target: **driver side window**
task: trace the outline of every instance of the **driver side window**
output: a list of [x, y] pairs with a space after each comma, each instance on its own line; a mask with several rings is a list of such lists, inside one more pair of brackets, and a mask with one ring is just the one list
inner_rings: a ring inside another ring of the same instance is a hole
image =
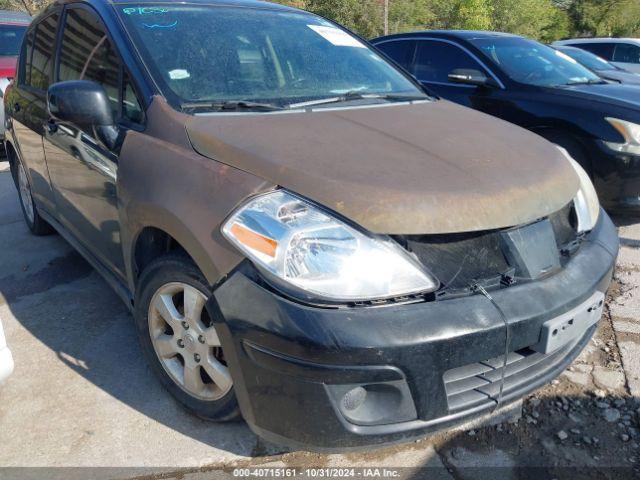
[[110, 101], [113, 113], [115, 119], [127, 118], [135, 122], [142, 120], [142, 109], [133, 89], [131, 83], [107, 34], [106, 29], [99, 17], [92, 12], [84, 8], [69, 8], [67, 12], [61, 42], [58, 71], [58, 81], [79, 80], [87, 80], [96, 82], [104, 88]]
[[418, 42], [416, 57], [412, 73], [421, 81], [425, 82], [440, 83], [451, 83], [448, 76], [454, 69], [471, 69], [480, 71], [487, 74], [484, 68], [473, 58], [458, 46], [445, 42], [429, 40], [423, 40]]

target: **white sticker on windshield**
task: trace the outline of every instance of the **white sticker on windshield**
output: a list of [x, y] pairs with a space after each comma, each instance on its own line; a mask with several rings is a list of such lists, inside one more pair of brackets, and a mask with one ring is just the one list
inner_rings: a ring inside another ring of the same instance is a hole
[[168, 72], [170, 79], [174, 80], [178, 80], [190, 78], [190, 74], [187, 70], [181, 69], [175, 69]]
[[315, 25], [306, 25], [311, 29], [336, 46], [344, 46], [360, 48], [367, 48], [358, 39], [350, 35], [346, 32], [335, 27]]

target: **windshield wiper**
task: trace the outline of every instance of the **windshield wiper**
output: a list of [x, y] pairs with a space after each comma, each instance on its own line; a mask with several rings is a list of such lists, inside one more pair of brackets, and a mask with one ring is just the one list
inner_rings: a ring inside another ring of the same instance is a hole
[[606, 84], [607, 82], [601, 79], [590, 79], [592, 80], [582, 81], [570, 81], [563, 85], [569, 86], [580, 85], [593, 85]]
[[182, 110], [204, 110], [227, 111], [251, 110], [262, 111], [272, 111], [283, 110], [286, 108], [273, 104], [248, 101], [241, 100], [237, 101], [214, 102], [190, 102], [182, 103], [181, 106]]
[[290, 104], [287, 107], [292, 109], [339, 103], [356, 100], [381, 99], [395, 101], [393, 100], [404, 101], [427, 100], [431, 99], [428, 95], [410, 94], [389, 94], [371, 93], [355, 91], [350, 91], [334, 97], [325, 98]]

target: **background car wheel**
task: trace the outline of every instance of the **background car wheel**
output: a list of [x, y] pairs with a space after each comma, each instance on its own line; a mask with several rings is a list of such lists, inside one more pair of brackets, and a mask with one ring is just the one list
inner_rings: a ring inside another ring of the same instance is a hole
[[224, 350], [205, 304], [211, 293], [206, 281], [199, 270], [189, 259], [174, 255], [168, 255], [152, 262], [141, 275], [136, 301], [135, 316], [139, 338], [148, 361], [163, 385], [181, 404], [200, 417], [214, 421], [227, 421], [237, 419], [240, 415], [233, 387], [233, 382], [224, 355]]
[[54, 232], [53, 228], [39, 215], [37, 208], [33, 200], [30, 183], [25, 170], [21, 162], [17, 160], [16, 165], [16, 174], [17, 186], [22, 210], [25, 221], [29, 229], [34, 235], [40, 236], [50, 234]]

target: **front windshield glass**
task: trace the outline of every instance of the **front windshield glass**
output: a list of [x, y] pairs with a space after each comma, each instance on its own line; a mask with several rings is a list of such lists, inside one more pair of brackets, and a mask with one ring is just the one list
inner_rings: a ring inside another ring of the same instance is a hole
[[22, 40], [27, 27], [23, 25], [0, 25], [0, 56], [17, 56], [19, 52]]
[[588, 68], [595, 71], [614, 70], [617, 68], [605, 60], [587, 51], [577, 48], [561, 48], [559, 50]]
[[162, 92], [174, 106], [187, 110], [207, 107], [207, 103], [219, 105], [226, 102], [248, 108], [272, 105], [283, 107], [344, 96], [345, 101], [366, 95], [425, 96], [416, 85], [357, 38], [322, 18], [309, 14], [274, 9], [182, 4], [137, 5], [117, 5], [118, 12]]
[[570, 57], [559, 51], [532, 40], [521, 38], [485, 38], [472, 40], [473, 44], [483, 52], [485, 56], [498, 66], [513, 80], [520, 83], [537, 86], [554, 86], [593, 83], [603, 83], [602, 79]]

